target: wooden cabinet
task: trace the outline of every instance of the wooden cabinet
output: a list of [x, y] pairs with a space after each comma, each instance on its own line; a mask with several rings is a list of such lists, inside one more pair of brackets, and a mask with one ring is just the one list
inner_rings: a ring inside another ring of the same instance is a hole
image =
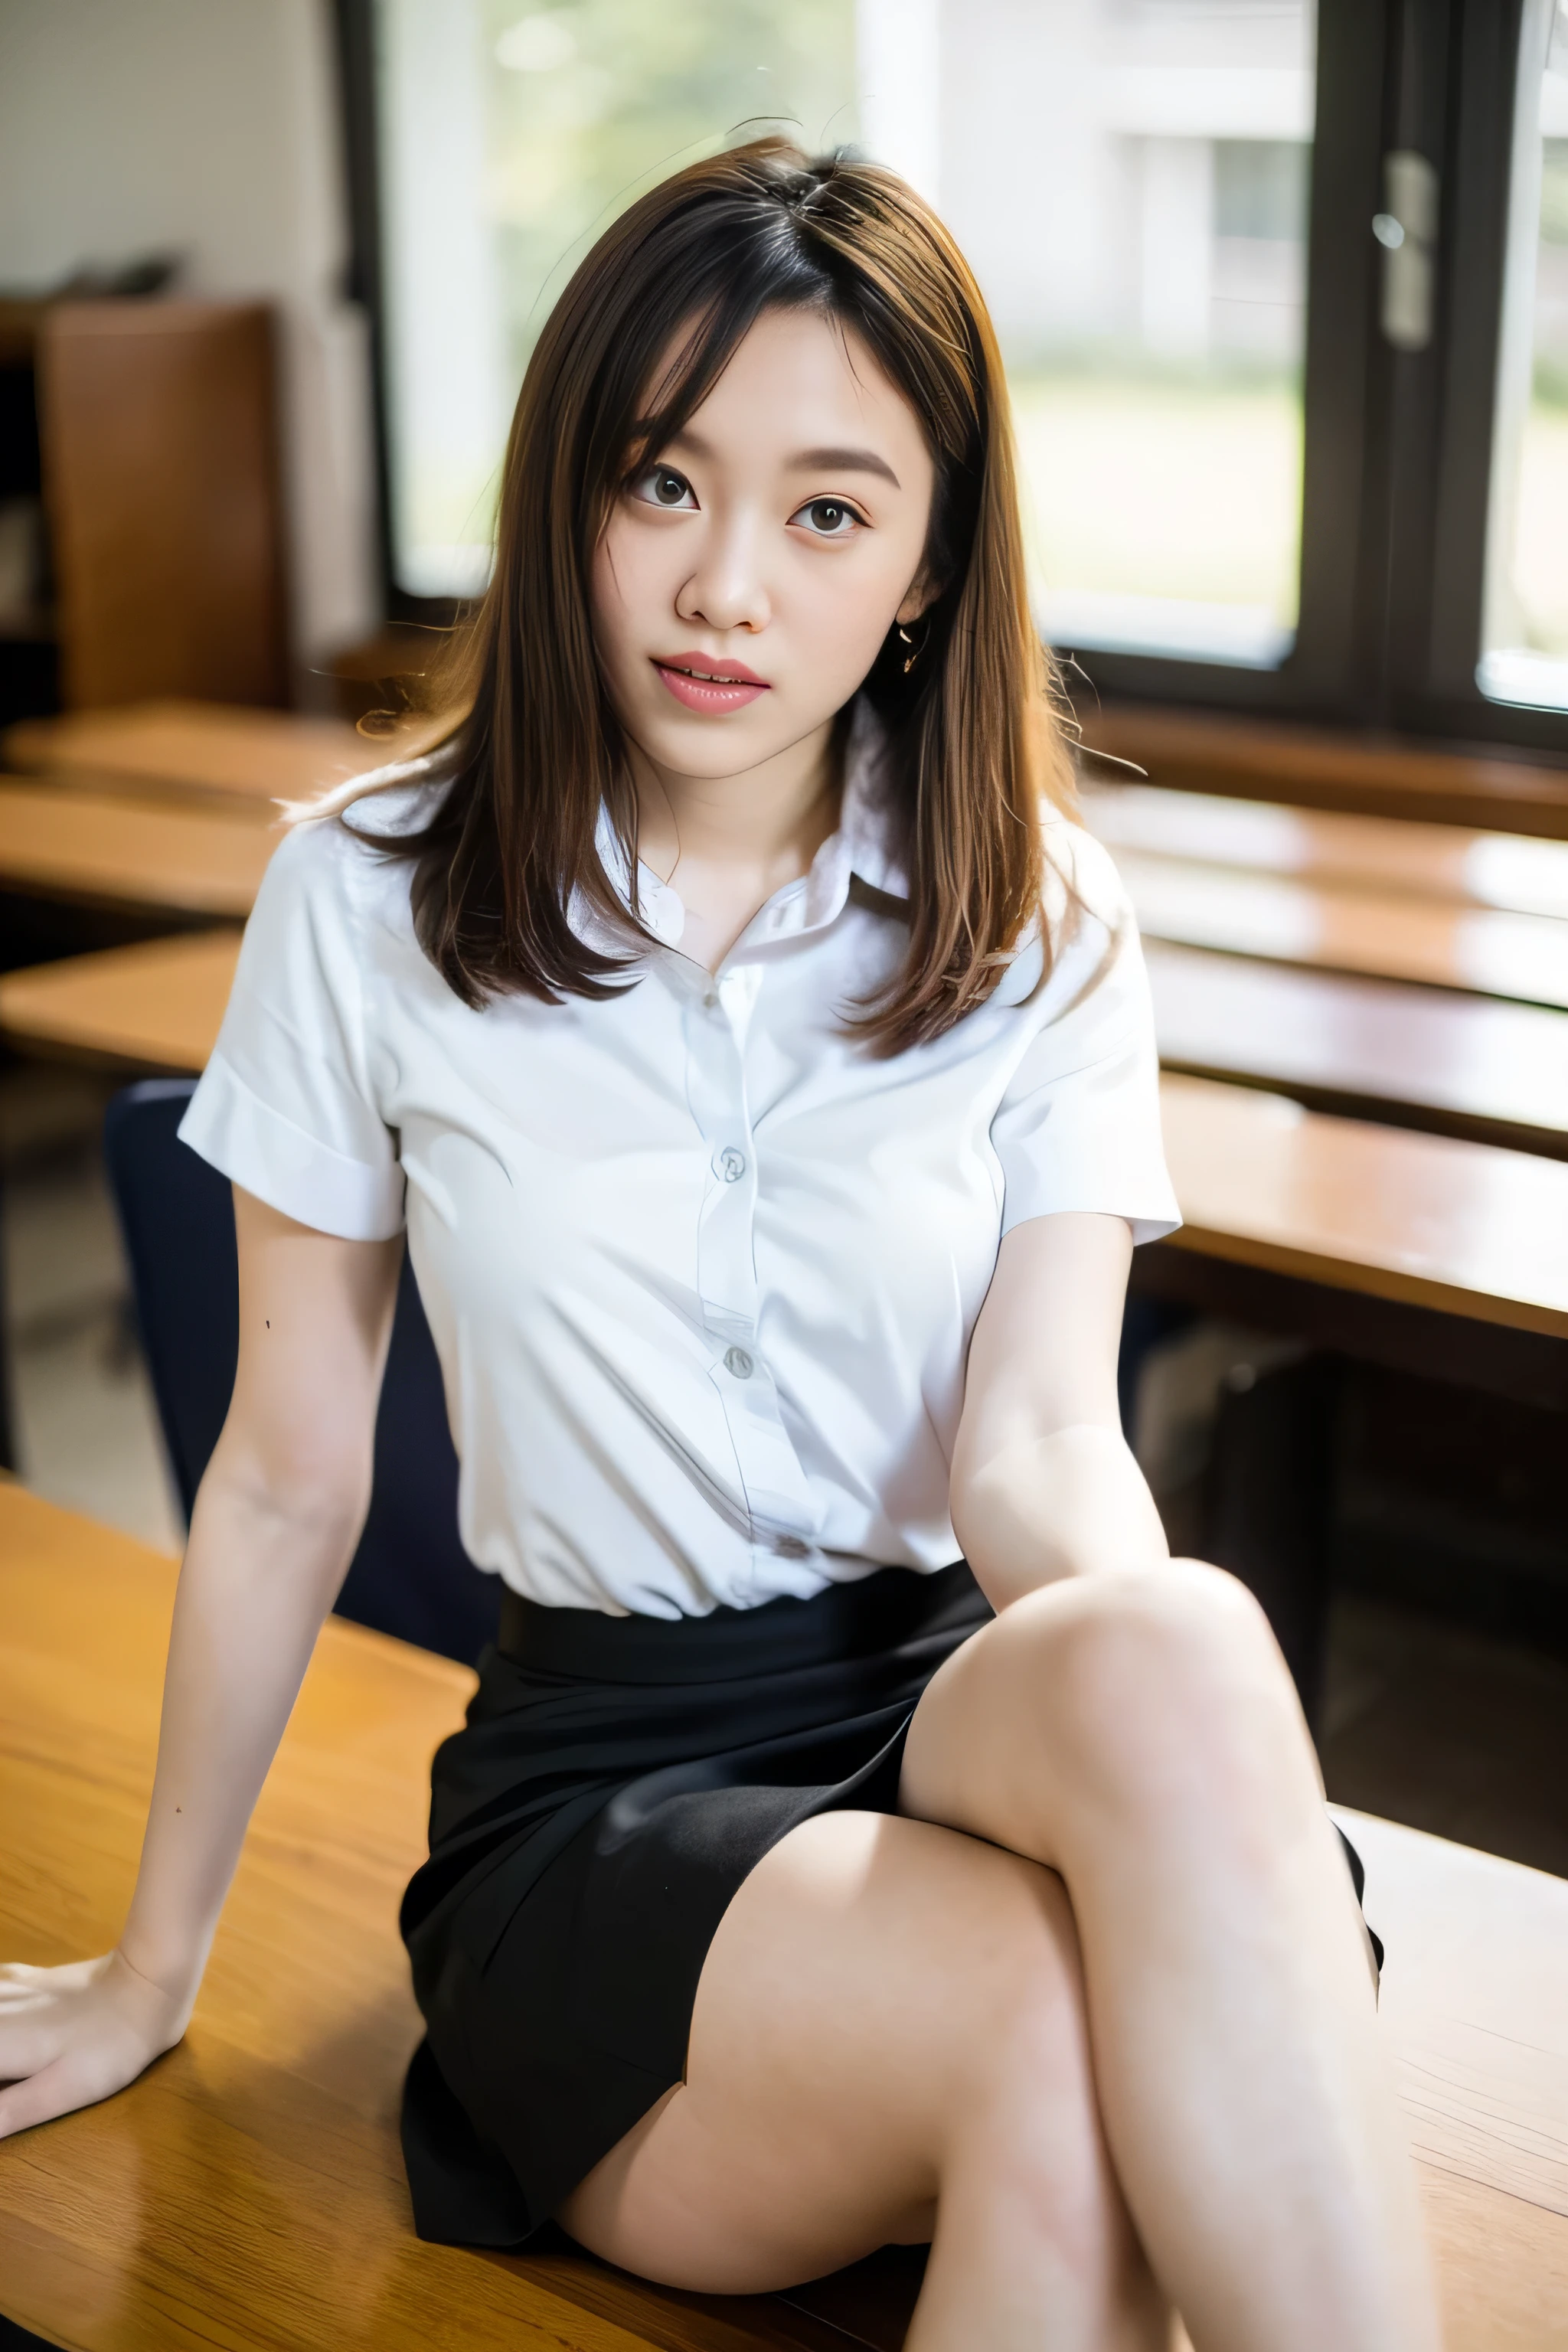
[[169, 695], [267, 706], [287, 699], [288, 661], [273, 320], [264, 304], [157, 300], [63, 301], [49, 307], [37, 331], [37, 391], [45, 495], [56, 583], [63, 698], [68, 707], [93, 708]]

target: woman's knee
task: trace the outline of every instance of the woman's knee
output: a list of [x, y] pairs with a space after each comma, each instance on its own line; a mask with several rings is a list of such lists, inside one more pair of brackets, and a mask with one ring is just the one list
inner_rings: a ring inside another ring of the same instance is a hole
[[1198, 1561], [1180, 1560], [1143, 1573], [1084, 1580], [1053, 1625], [1039, 1627], [1040, 1705], [1058, 1768], [1077, 1789], [1120, 1808], [1226, 1807], [1255, 1798], [1268, 1804], [1312, 1776], [1310, 1741], [1290, 1676], [1264, 1612], [1249, 1591], [1230, 1574]]

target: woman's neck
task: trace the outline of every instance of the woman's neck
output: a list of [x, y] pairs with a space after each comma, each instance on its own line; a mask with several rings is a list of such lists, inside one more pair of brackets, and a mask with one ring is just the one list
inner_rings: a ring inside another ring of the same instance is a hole
[[841, 792], [837, 730], [832, 721], [769, 761], [735, 775], [710, 777], [678, 773], [658, 767], [632, 746], [631, 763], [638, 806], [639, 853], [643, 862], [678, 892], [688, 912], [681, 950], [713, 971], [761, 907], [780, 888], [808, 871], [817, 850], [837, 826]]

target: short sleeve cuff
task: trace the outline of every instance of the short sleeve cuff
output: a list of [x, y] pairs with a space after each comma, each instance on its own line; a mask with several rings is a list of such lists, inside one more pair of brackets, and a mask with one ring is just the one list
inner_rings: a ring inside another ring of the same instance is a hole
[[395, 1160], [381, 1167], [348, 1158], [318, 1141], [260, 1099], [218, 1052], [211, 1058], [179, 1129], [180, 1139], [232, 1181], [285, 1215], [305, 1225], [346, 1240], [378, 1241], [391, 1238], [404, 1227], [404, 1176]]
[[1002, 1233], [1038, 1216], [1074, 1212], [1121, 1216], [1130, 1225], [1135, 1246], [1164, 1237], [1182, 1224], [1182, 1213], [1159, 1150], [1142, 1124], [1114, 1124], [1072, 1139], [1071, 1148], [1054, 1150], [1047, 1159], [1013, 1153], [1005, 1163]]

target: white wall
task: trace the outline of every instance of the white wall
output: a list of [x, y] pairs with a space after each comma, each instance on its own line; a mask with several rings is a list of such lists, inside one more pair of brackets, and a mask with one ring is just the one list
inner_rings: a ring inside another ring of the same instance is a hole
[[116, 264], [158, 249], [181, 252], [188, 262], [179, 290], [205, 296], [268, 297], [280, 313], [285, 449], [297, 652], [308, 662], [366, 634], [379, 617], [373, 525], [369, 361], [362, 315], [339, 297], [348, 245], [327, 0], [0, 0], [0, 284], [46, 287], [82, 263]]

